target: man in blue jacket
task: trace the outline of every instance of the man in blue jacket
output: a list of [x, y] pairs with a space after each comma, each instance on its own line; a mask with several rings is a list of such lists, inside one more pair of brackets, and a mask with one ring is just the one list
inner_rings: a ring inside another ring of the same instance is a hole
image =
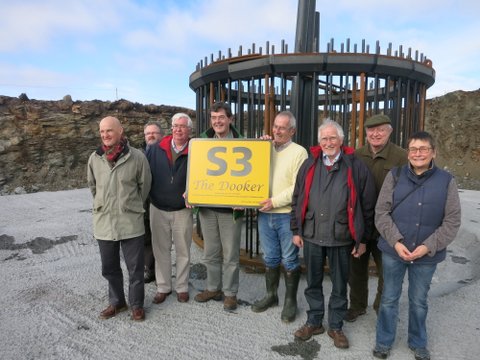
[[176, 280], [175, 289], [178, 302], [187, 302], [189, 298], [188, 286], [190, 265], [190, 248], [192, 239], [193, 221], [191, 207], [185, 202], [184, 195], [186, 186], [188, 151], [188, 145], [192, 128], [192, 120], [187, 114], [177, 113], [172, 118], [172, 134], [163, 138], [159, 143], [151, 145], [147, 148], [146, 154], [152, 173], [152, 185], [150, 193], [150, 224], [152, 232], [152, 243], [155, 260], [155, 269], [157, 292], [153, 300], [155, 304], [163, 303], [172, 290], [172, 265], [171, 254], [172, 242], [175, 246], [176, 262]]
[[[150, 202], [148, 199], [145, 205], [145, 215], [144, 219], [145, 225], [145, 250], [144, 248], [145, 265], [144, 282], [147, 283], [153, 282], [155, 279], [155, 262], [152, 245], [152, 238], [150, 226], [150, 219], [149, 212]], [[144, 127], [144, 133], [145, 143], [143, 147], [144, 152], [146, 152], [146, 148], [150, 145], [152, 145], [160, 141], [163, 137], [163, 131], [159, 122], [153, 121], [149, 121]]]

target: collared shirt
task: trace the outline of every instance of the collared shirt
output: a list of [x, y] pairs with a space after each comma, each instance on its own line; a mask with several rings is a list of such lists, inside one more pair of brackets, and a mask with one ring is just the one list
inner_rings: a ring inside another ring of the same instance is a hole
[[171, 143], [172, 149], [178, 154], [182, 152], [186, 147], [187, 145], [188, 147], [188, 141], [183, 145], [179, 148], [177, 148], [175, 143], [174, 142], [172, 137]]
[[322, 159], [323, 157], [323, 162], [325, 166], [333, 166], [338, 160], [341, 154], [341, 150], [336, 156], [332, 162], [329, 157], [324, 153], [323, 154]]

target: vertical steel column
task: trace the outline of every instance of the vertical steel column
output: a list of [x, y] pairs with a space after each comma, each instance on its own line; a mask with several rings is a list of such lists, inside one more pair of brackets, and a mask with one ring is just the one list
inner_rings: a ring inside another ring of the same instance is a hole
[[[361, 73], [360, 76], [360, 99], [359, 97], [360, 105], [359, 114], [358, 129], [358, 133], [359, 145], [362, 144], [363, 146], [364, 134], [365, 111], [366, 109], [366, 84], [367, 80], [366, 75], [365, 73]], [[353, 143], [352, 147], [353, 145], [355, 148], [355, 139], [352, 139]]]
[[[298, 74], [294, 79], [295, 89], [292, 93], [292, 100], [291, 109], [297, 119], [297, 139], [299, 143], [305, 146], [313, 145], [314, 143], [308, 122], [313, 118], [313, 108], [318, 106], [318, 94], [312, 94], [312, 86], [311, 82], [317, 80], [309, 77]], [[315, 15], [316, 0], [299, 0], [297, 16], [297, 23], [295, 41], [295, 53], [306, 53], [315, 51], [314, 45], [318, 46], [318, 40], [319, 17]]]
[[265, 108], [264, 109], [264, 120], [263, 133], [266, 134], [271, 135], [270, 113], [271, 108], [270, 105], [271, 97], [269, 96], [270, 90], [270, 85], [269, 78], [270, 78], [268, 74], [265, 74], [264, 78], [265, 88], [264, 104]]
[[[349, 145], [354, 148], [355, 142], [355, 138], [357, 122], [357, 89], [358, 85], [356, 80], [356, 76], [353, 77], [352, 88], [352, 100], [351, 104], [352, 108], [350, 126], [351, 126], [350, 131], [350, 141]], [[363, 138], [362, 141], [363, 143]]]

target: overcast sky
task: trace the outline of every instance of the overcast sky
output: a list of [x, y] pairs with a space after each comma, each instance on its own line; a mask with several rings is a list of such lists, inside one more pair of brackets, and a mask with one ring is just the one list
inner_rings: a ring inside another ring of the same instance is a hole
[[[93, 0], [0, 0], [0, 95], [15, 96], [25, 93], [32, 99], [58, 100], [68, 93], [74, 100], [93, 100], [114, 101], [121, 98], [145, 104], [159, 104], [184, 106], [194, 108], [195, 100], [194, 93], [189, 86], [189, 77], [200, 60], [231, 48], [235, 55], [240, 45], [245, 51], [253, 43], [264, 48], [267, 40], [278, 49], [283, 39], [293, 51], [298, 0]], [[334, 38], [336, 50], [347, 38], [360, 45], [364, 38], [373, 50], [377, 39], [384, 54], [390, 42], [395, 50], [401, 45], [423, 54], [432, 60], [436, 75], [436, 82], [427, 92], [428, 99], [456, 90], [475, 90], [480, 88], [480, 0], [408, 0], [396, 1], [374, 0], [317, 0], [316, 10], [320, 12], [320, 51], [325, 52], [329, 39]]]

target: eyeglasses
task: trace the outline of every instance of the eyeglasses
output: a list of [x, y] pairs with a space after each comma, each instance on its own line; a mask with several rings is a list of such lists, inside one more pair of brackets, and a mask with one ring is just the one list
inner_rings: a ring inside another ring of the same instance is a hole
[[340, 138], [336, 136], [332, 136], [330, 137], [326, 137], [320, 138], [320, 142], [324, 143], [331, 142], [335, 142]]
[[414, 154], [418, 152], [421, 154], [426, 154], [433, 148], [431, 147], [418, 147], [420, 148], [414, 147], [410, 147], [406, 150], [410, 153]]
[[144, 135], [146, 136], [160, 134], [160, 133], [159, 131], [155, 131], [153, 132], [145, 132]]
[[173, 124], [172, 127], [172, 129], [183, 129], [181, 130], [188, 128], [188, 126], [187, 125], [179, 124]]

